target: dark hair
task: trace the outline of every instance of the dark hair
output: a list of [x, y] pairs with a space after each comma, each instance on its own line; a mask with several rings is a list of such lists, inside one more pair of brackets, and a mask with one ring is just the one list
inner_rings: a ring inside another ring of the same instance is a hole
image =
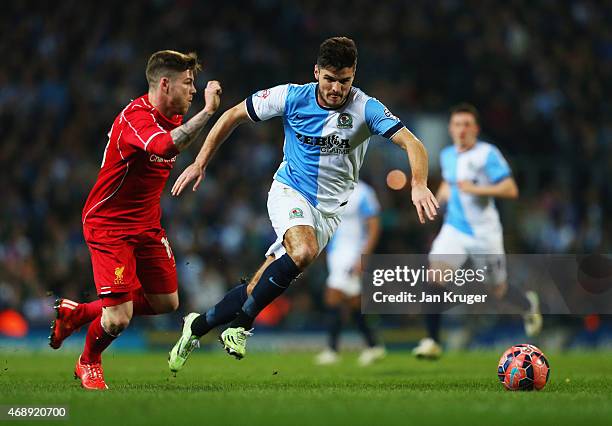
[[337, 70], [348, 67], [350, 68], [355, 66], [357, 61], [357, 49], [355, 43], [352, 39], [345, 37], [333, 37], [327, 39], [321, 43], [317, 59], [317, 65], [321, 68], [329, 68]]
[[146, 69], [146, 77], [149, 84], [151, 86], [157, 83], [161, 77], [167, 77], [175, 73], [180, 73], [189, 70], [193, 70], [194, 74], [201, 70], [201, 66], [198, 62], [197, 54], [193, 52], [186, 54], [170, 50], [164, 50], [153, 53], [149, 58]]
[[475, 120], [478, 125], [480, 122], [480, 114], [475, 106], [467, 102], [463, 102], [452, 107], [450, 111], [450, 115], [458, 113], [467, 113], [472, 114]]

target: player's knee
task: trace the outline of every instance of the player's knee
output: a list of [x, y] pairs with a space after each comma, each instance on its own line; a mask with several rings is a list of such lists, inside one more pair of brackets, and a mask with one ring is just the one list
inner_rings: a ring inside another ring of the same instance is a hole
[[101, 324], [105, 331], [110, 334], [116, 336], [129, 326], [133, 312], [131, 303], [126, 302], [115, 306], [111, 306], [103, 308]]
[[299, 269], [303, 270], [310, 264], [315, 260], [318, 254], [318, 247], [306, 244], [302, 244], [294, 248], [289, 254], [289, 255]]
[[128, 315], [122, 314], [118, 314], [116, 315], [112, 315], [102, 318], [102, 325], [105, 331], [111, 335], [116, 336], [128, 327], [131, 319]]

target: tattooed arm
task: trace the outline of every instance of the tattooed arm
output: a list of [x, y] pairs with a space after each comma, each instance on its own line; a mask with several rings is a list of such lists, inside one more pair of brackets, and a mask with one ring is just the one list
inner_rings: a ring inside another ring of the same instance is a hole
[[200, 137], [205, 125], [218, 108], [220, 103], [221, 86], [218, 81], [209, 81], [205, 90], [205, 107], [198, 113], [188, 121], [182, 125], [174, 129], [170, 133], [175, 146], [179, 152], [185, 150], [193, 142]]

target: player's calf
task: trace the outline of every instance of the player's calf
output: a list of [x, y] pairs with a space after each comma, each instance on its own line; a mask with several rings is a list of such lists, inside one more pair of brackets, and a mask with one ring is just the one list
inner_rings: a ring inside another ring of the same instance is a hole
[[[154, 312], [154, 314], [163, 314], [172, 312], [177, 310], [179, 306], [178, 292], [174, 292], [169, 294], [145, 294], [143, 295]], [[136, 311], [136, 306], [134, 306], [134, 310]], [[133, 301], [135, 305], [136, 305], [136, 301]]]

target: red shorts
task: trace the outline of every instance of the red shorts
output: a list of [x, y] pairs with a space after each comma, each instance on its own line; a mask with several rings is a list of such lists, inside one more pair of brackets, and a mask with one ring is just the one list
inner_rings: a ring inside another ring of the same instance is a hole
[[125, 293], [142, 287], [145, 293], [152, 294], [167, 294], [176, 292], [178, 285], [175, 260], [165, 232], [162, 228], [130, 232], [131, 231], [95, 229], [83, 226], [84, 236], [90, 252], [97, 294], [101, 296], [118, 293]]

